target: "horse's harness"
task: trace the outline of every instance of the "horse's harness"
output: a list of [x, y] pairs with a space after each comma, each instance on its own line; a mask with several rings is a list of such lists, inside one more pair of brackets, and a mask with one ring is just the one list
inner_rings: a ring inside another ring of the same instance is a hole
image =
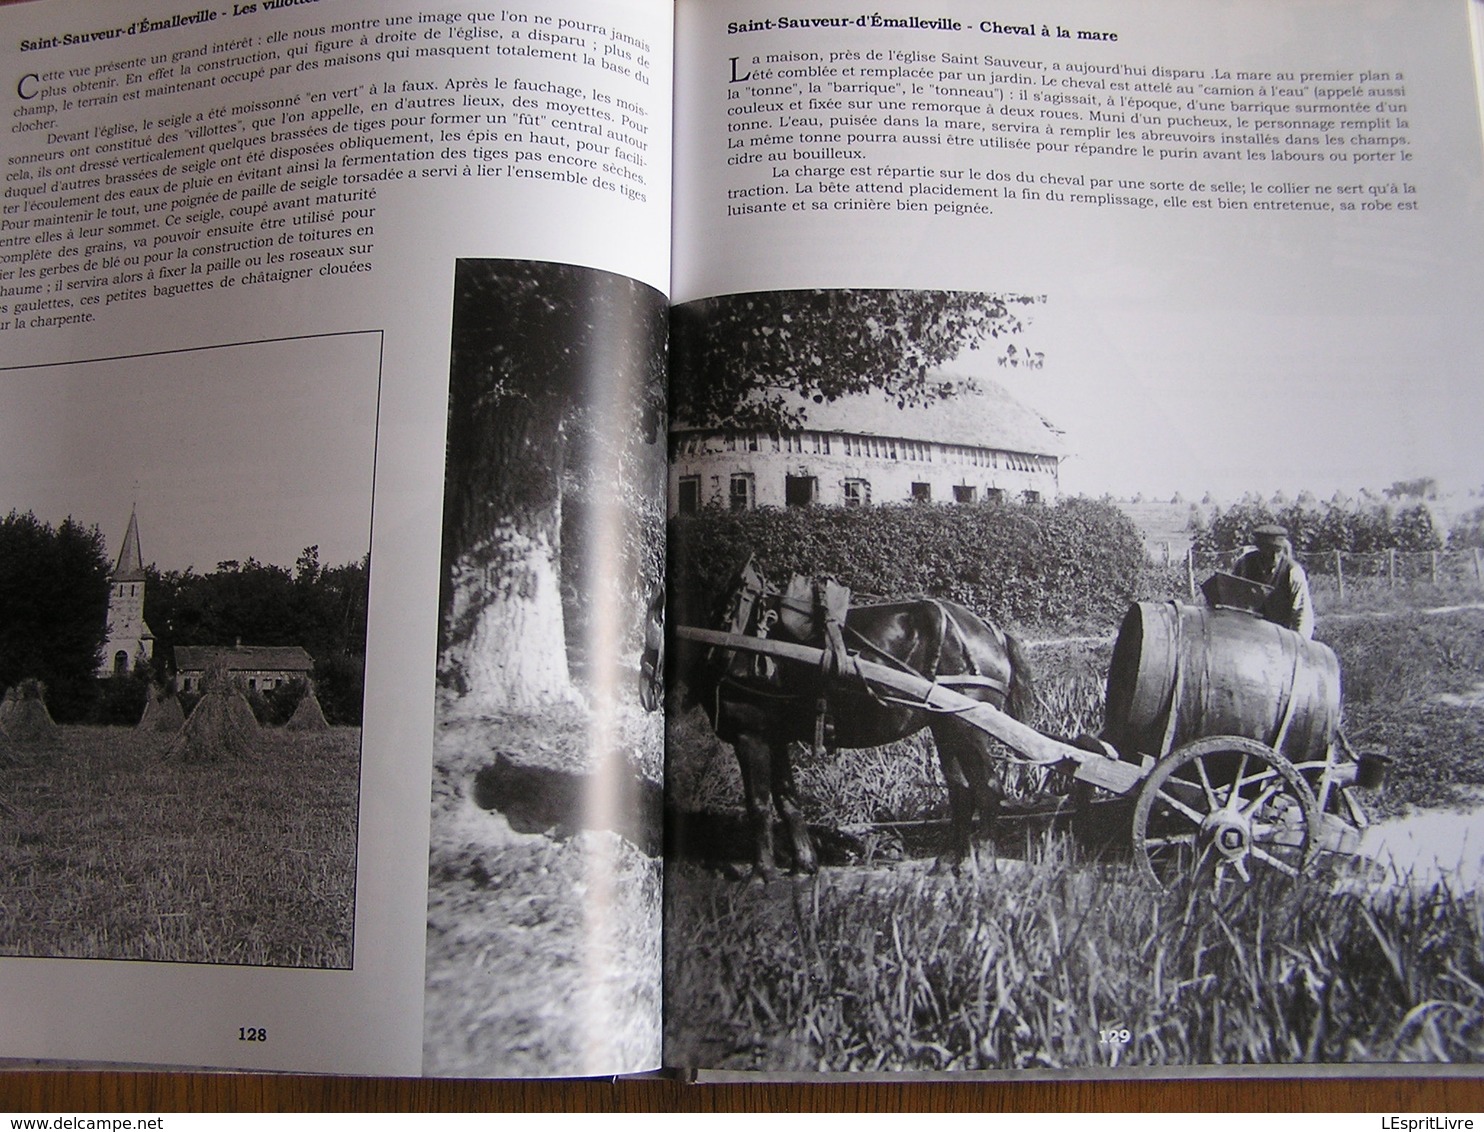
[[[814, 754], [819, 757], [834, 746], [828, 694], [831, 684], [843, 681], [883, 706], [943, 712], [927, 703], [879, 693], [866, 681], [846, 643], [847, 634], [855, 646], [891, 666], [949, 688], [982, 687], [1003, 695], [1009, 690], [1005, 680], [975, 672], [944, 676], [938, 672], [948, 628], [958, 628], [942, 601], [921, 599], [938, 608], [945, 627], [926, 674], [883, 649], [846, 623], [852, 591], [832, 577], [809, 578], [795, 574], [784, 592], [772, 587], [749, 565], [743, 571], [726, 616], [730, 632], [767, 640], [780, 624], [795, 640], [812, 643], [821, 638], [822, 655], [817, 671], [813, 737]], [[718, 715], [723, 685], [752, 697], [797, 702], [805, 694], [782, 690], [777, 660], [763, 652], [741, 654], [740, 650], [725, 650], [725, 673], [717, 687]]]

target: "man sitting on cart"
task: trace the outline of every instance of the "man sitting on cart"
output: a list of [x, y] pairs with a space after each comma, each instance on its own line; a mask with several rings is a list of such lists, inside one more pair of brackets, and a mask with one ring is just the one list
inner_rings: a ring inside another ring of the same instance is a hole
[[1253, 532], [1256, 548], [1242, 555], [1233, 568], [1233, 573], [1238, 577], [1270, 587], [1271, 592], [1262, 605], [1262, 614], [1265, 619], [1297, 632], [1306, 639], [1312, 639], [1315, 622], [1312, 599], [1306, 574], [1294, 558], [1287, 530], [1276, 523], [1257, 526]]

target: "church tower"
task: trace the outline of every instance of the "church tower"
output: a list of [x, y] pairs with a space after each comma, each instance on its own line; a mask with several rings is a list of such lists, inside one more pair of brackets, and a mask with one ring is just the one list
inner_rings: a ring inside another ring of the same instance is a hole
[[142, 560], [136, 512], [132, 511], [117, 563], [112, 575], [105, 643], [97, 675], [101, 678], [130, 673], [138, 662], [152, 660], [154, 636], [145, 622], [143, 613], [146, 576]]

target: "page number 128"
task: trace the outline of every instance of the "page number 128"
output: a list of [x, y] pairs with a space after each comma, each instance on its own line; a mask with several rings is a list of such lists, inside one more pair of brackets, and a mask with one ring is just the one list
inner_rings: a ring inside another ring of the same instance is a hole
[[266, 1028], [258, 1027], [240, 1027], [238, 1034], [238, 1041], [257, 1042], [267, 1042], [267, 1032]]

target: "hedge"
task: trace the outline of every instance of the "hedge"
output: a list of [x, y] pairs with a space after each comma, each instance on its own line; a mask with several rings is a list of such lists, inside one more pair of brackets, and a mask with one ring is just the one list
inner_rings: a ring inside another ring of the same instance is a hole
[[1148, 559], [1136, 525], [1113, 505], [1084, 498], [1066, 498], [1055, 504], [893, 505], [854, 509], [816, 507], [730, 512], [714, 509], [670, 521], [670, 570], [677, 611], [702, 609], [709, 598], [721, 592], [749, 553], [772, 582], [783, 584], [792, 573], [836, 576], [858, 594], [885, 597], [931, 596], [951, 599], [989, 619], [1005, 624], [1042, 626], [1115, 622], [1138, 592]]

